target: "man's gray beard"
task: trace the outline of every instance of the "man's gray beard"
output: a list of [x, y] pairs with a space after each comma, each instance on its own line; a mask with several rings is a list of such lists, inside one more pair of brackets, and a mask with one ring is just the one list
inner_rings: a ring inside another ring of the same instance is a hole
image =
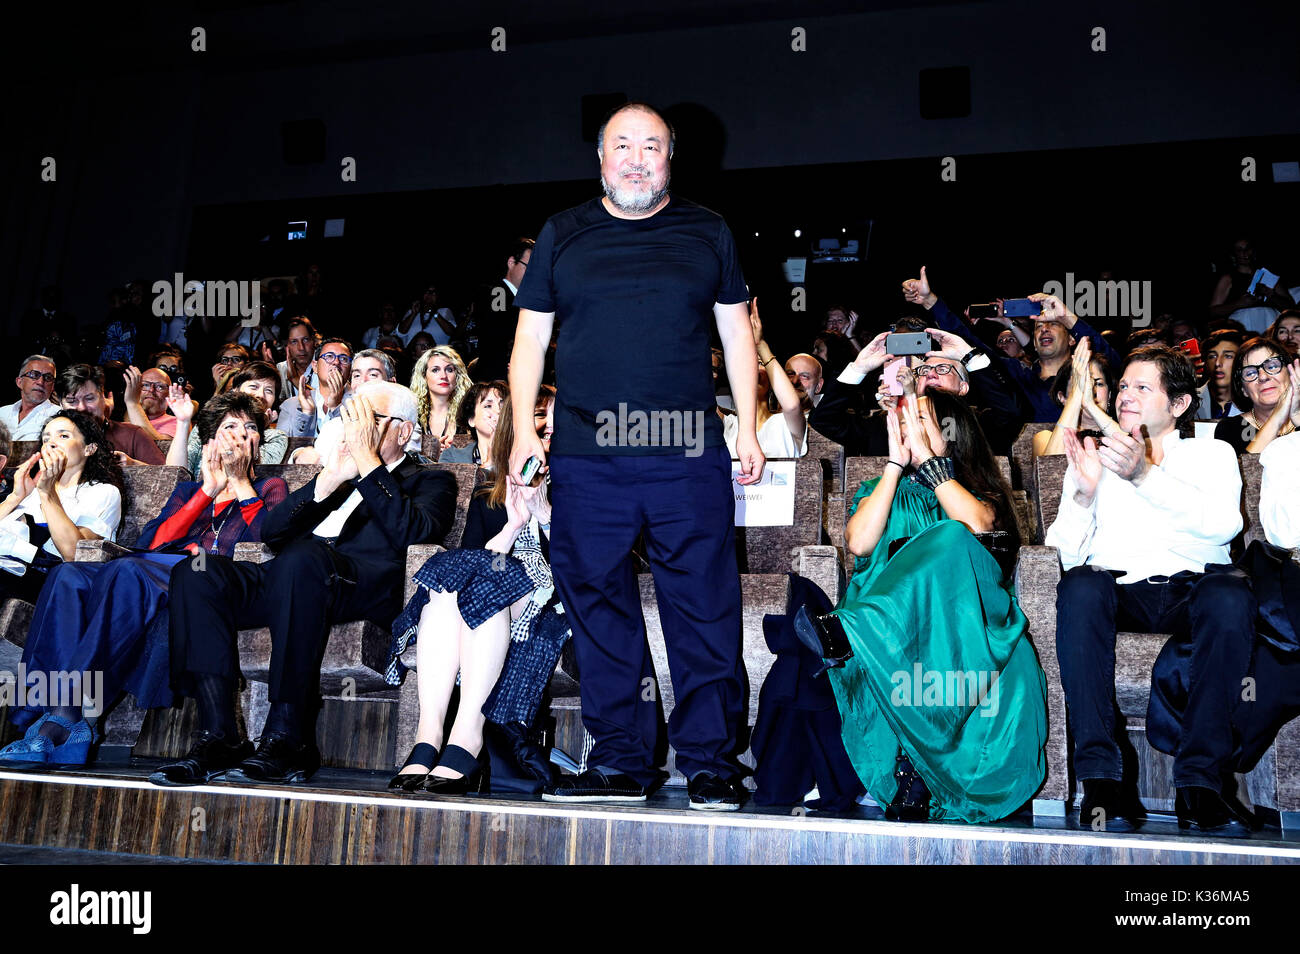
[[641, 194], [629, 189], [620, 190], [612, 188], [602, 173], [599, 177], [606, 196], [617, 209], [623, 212], [633, 214], [646, 212], [654, 208], [669, 194], [670, 174], [666, 172], [662, 188], [647, 194]]

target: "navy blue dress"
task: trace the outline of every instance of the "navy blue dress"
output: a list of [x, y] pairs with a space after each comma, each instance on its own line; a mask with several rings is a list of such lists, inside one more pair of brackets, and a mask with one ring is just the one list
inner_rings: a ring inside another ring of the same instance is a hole
[[[147, 550], [160, 527], [192, 498], [202, 485], [197, 482], [180, 482], [160, 515], [144, 528], [136, 545], [141, 551], [103, 563], [64, 562], [52, 569], [38, 600], [22, 658], [31, 688], [33, 673], [102, 673], [102, 684], [83, 681], [83, 691], [93, 693], [84, 706], [85, 716], [96, 717], [123, 691], [130, 693], [141, 708], [170, 706], [168, 593], [171, 570], [177, 562], [198, 558], [187, 549], [193, 544], [207, 552], [230, 556], [237, 542], [260, 540], [260, 527], [266, 511], [288, 497], [287, 484], [277, 476], [254, 481], [254, 489], [264, 504], [250, 524], [246, 524], [238, 501], [233, 502], [215, 519], [211, 501], [184, 536], [152, 551]], [[63, 700], [48, 700], [44, 706], [29, 698], [29, 704], [16, 710], [10, 718], [22, 728]]]

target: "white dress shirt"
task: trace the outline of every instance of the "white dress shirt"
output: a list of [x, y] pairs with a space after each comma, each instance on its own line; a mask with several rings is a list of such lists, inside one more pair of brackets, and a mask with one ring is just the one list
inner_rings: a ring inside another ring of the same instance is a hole
[[[451, 342], [448, 334], [436, 319], [434, 312], [416, 313], [411, 323], [409, 330], [404, 334], [400, 332], [400, 325], [392, 334], [402, 340], [404, 346], [409, 345], [414, 336], [422, 331], [426, 332], [433, 337], [436, 345], [445, 345]], [[442, 317], [450, 324], [455, 325], [455, 316], [450, 308], [444, 307], [436, 309], [436, 315]]]
[[[808, 432], [805, 413], [805, 423], [804, 434], [801, 445], [796, 444], [782, 413], [778, 411], [772, 414], [757, 432], [759, 447], [765, 458], [788, 458], [801, 457], [807, 454]], [[736, 448], [739, 430], [739, 420], [736, 414], [725, 415], [723, 423], [723, 437], [733, 459], [737, 453]]]
[[[89, 529], [103, 539], [114, 541], [121, 517], [121, 494], [117, 487], [107, 482], [78, 483], [71, 487], [57, 486], [56, 492], [65, 513], [75, 526]], [[22, 517], [29, 514], [35, 524], [46, 526], [39, 493], [35, 489], [0, 523], [0, 569], [22, 576], [36, 555], [36, 547], [28, 542], [28, 528]], [[52, 556], [61, 556], [52, 538], [45, 542], [43, 549]]]
[[[324, 538], [338, 537], [341, 533], [347, 520], [361, 503], [363, 498], [359, 491], [354, 489], [351, 494], [340, 507], [331, 513], [314, 529], [313, 535]], [[389, 472], [393, 472], [402, 462], [406, 458], [401, 457], [386, 466]]]
[[1260, 520], [1267, 540], [1277, 546], [1287, 548], [1300, 548], [1300, 430], [1272, 440], [1259, 457], [1263, 470], [1259, 508]]
[[1237, 457], [1228, 443], [1211, 439], [1182, 439], [1175, 430], [1163, 438], [1164, 459], [1160, 465], [1153, 465], [1139, 487], [1104, 467], [1091, 505], [1083, 508], [1075, 501], [1076, 475], [1073, 465], [1066, 470], [1058, 515], [1047, 533], [1045, 544], [1058, 548], [1066, 570], [1085, 564], [1126, 572], [1119, 583], [1138, 582], [1157, 575], [1171, 575], [1184, 570], [1203, 572], [1205, 565], [1230, 563], [1228, 544], [1244, 526], [1240, 509], [1242, 485]]
[[8, 428], [11, 441], [39, 441], [44, 424], [60, 410], [59, 405], [47, 399], [44, 403], [33, 409], [20, 423], [18, 417], [22, 402], [21, 398], [14, 404], [0, 408], [0, 422]]

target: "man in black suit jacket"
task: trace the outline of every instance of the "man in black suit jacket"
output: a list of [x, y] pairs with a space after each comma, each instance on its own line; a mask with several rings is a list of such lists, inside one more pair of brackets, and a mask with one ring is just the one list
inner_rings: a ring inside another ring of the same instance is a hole
[[514, 304], [515, 296], [525, 273], [535, 242], [527, 237], [514, 240], [507, 257], [505, 277], [486, 291], [475, 303], [473, 335], [477, 337], [478, 360], [472, 374], [474, 381], [507, 380], [509, 362], [518, 321], [518, 309]]
[[[261, 534], [277, 558], [261, 565], [211, 555], [177, 564], [172, 573], [170, 594], [172, 683], [177, 692], [198, 698], [201, 736], [184, 759], [162, 767], [150, 780], [161, 785], [197, 785], [225, 773], [230, 780], [278, 783], [307, 780], [319, 765], [314, 726], [319, 703], [320, 664], [332, 624], [365, 619], [387, 626], [401, 609], [407, 546], [441, 540], [454, 521], [457, 492], [452, 474], [423, 468], [403, 452], [418, 415], [411, 391], [392, 382], [374, 381], [363, 384], [341, 410], [345, 440], [318, 476], [266, 515]], [[268, 625], [272, 641], [269, 683], [271, 707], [256, 753], [237, 733], [233, 691], [239, 674], [237, 630]]]

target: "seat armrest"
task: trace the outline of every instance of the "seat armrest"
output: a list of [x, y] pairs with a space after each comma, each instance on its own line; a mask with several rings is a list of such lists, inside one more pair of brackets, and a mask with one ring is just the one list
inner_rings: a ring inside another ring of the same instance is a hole
[[411, 545], [407, 548], [406, 577], [404, 596], [404, 604], [409, 601], [417, 589], [413, 578], [427, 560], [438, 553], [444, 552], [445, 548], [439, 544], [427, 543]]
[[128, 549], [106, 539], [86, 540], [78, 540], [74, 558], [74, 562], [109, 562], [114, 559], [132, 552]]
[[235, 548], [233, 559], [238, 562], [247, 562], [259, 564], [267, 562], [274, 558], [274, 553], [268, 545], [262, 542], [237, 542]]
[[838, 553], [834, 546], [824, 545], [805, 545], [792, 549], [792, 571], [817, 584], [832, 601], [837, 604], [841, 596], [842, 576]]

